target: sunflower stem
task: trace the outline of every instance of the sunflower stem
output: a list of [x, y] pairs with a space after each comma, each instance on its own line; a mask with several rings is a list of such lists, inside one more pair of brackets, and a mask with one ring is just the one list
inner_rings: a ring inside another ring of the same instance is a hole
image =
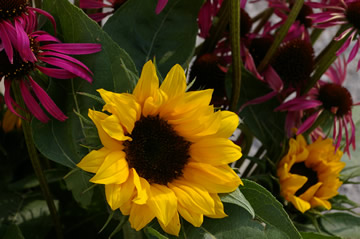
[[241, 72], [242, 68], [241, 53], [240, 55], [241, 50], [240, 43], [240, 0], [231, 0], [230, 17], [230, 28], [232, 63], [233, 70], [232, 83], [232, 91], [230, 103], [230, 110], [235, 112], [240, 97], [241, 79]]
[[[60, 222], [54, 202], [45, 176], [41, 167], [40, 161], [39, 160], [37, 151], [33, 141], [32, 130], [31, 131], [30, 120], [31, 116], [28, 112], [24, 112], [25, 119], [26, 120], [22, 119], [22, 125], [24, 136], [28, 151], [29, 157], [31, 161], [35, 174], [40, 184], [40, 187], [50, 212], [55, 229], [57, 238], [62, 239], [63, 235]], [[26, 109], [22, 96], [20, 91], [19, 84], [13, 84], [13, 87], [12, 87], [16, 102], [22, 109]]]
[[285, 37], [288, 32], [289, 29], [295, 20], [303, 5], [304, 1], [305, 0], [298, 0], [294, 3], [293, 7], [290, 12], [287, 19], [284, 24], [283, 24], [279, 30], [276, 35], [273, 43], [270, 48], [267, 52], [264, 58], [261, 62], [258, 68], [258, 71], [261, 72], [266, 68], [275, 53]]

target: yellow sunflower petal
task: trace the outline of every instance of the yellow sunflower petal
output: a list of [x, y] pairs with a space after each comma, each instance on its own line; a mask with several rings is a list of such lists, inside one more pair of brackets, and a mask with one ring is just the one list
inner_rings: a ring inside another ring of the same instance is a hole
[[291, 176], [285, 180], [281, 181], [281, 190], [287, 192], [285, 193], [294, 194], [308, 181], [307, 177], [294, 174], [290, 174]]
[[93, 150], [82, 159], [77, 165], [80, 168], [88, 172], [95, 173], [96, 173], [104, 161], [105, 159], [112, 151], [104, 147], [98, 150]]
[[313, 196], [314, 198], [314, 196], [317, 192], [317, 191], [323, 183], [321, 182], [319, 182], [314, 185], [313, 185], [309, 188], [302, 194], [299, 197], [304, 200], [306, 201], [310, 201]]
[[148, 97], [153, 97], [158, 89], [159, 87], [159, 83], [155, 67], [151, 60], [144, 65], [144, 66], [142, 70], [140, 78], [133, 92], [133, 95], [137, 98], [138, 102], [142, 105]]
[[113, 150], [122, 150], [123, 148], [122, 144], [109, 136], [105, 131], [102, 126], [102, 121], [108, 117], [109, 117], [107, 114], [89, 109], [88, 115], [92, 120], [95, 124], [99, 135], [99, 137], [102, 143], [105, 147], [110, 149]]
[[185, 182], [186, 181], [177, 180], [172, 183], [169, 183], [169, 187], [175, 194], [179, 203], [184, 207], [200, 213], [203, 214], [211, 214], [215, 213], [215, 205], [213, 200], [209, 193], [206, 190], [206, 189], [198, 185]]
[[299, 210], [299, 211], [303, 213], [311, 208], [311, 207], [310, 203], [300, 198], [295, 196], [291, 196], [288, 200], [289, 201], [295, 206], [295, 208]]
[[118, 202], [120, 198], [120, 193], [121, 185], [119, 184], [107, 184], [109, 185], [105, 185], [105, 191], [106, 199], [108, 203], [112, 210], [116, 210], [120, 206]]
[[123, 129], [123, 128], [120, 123], [118, 118], [114, 115], [111, 115], [101, 121], [103, 130], [107, 133], [110, 137], [119, 141], [132, 140], [129, 136], [125, 136]]
[[173, 114], [175, 115], [184, 114], [200, 108], [209, 106], [210, 101], [211, 101], [213, 90], [211, 89], [206, 89], [208, 90], [196, 91], [186, 92], [179, 103], [174, 106], [173, 110]]
[[109, 154], [105, 159], [105, 160], [99, 169], [96, 173], [94, 177], [90, 179], [91, 182], [99, 184], [114, 184], [112, 183], [120, 184], [126, 181], [128, 177], [129, 173], [128, 164], [126, 160], [125, 159], [125, 153], [121, 151], [117, 151]]
[[215, 203], [215, 213], [213, 214], [204, 214], [207, 216], [211, 218], [223, 218], [228, 216], [226, 213], [225, 215], [223, 203], [221, 202], [220, 198], [217, 194], [211, 193], [213, 194], [210, 194], [213, 199]]
[[152, 221], [155, 216], [155, 215], [149, 207], [145, 204], [144, 205], [132, 204], [130, 212], [129, 222], [130, 222], [132, 228], [133, 228], [137, 231], [138, 231], [145, 227], [148, 223]]
[[144, 204], [147, 202], [149, 195], [150, 185], [144, 178], [140, 177], [139, 176], [134, 168], [130, 169], [133, 176], [133, 182], [135, 186], [137, 191], [137, 195], [133, 200], [134, 203], [139, 204]]
[[208, 192], [213, 193], [225, 193], [234, 191], [238, 186], [242, 183], [239, 177], [228, 165], [218, 166], [214, 166], [207, 164], [201, 163], [189, 162], [184, 170], [184, 178], [188, 181], [203, 186]]
[[190, 148], [190, 154], [192, 158], [196, 161], [210, 164], [215, 165], [220, 165], [227, 164], [233, 162], [237, 160], [242, 156], [240, 147], [228, 139], [226, 138], [205, 138], [192, 144]]
[[174, 192], [172, 190], [165, 186], [157, 184], [151, 184], [150, 187], [150, 196], [148, 200], [147, 204], [151, 209], [154, 213], [160, 222], [165, 226], [169, 224], [176, 212], [177, 206], [177, 199]]
[[125, 93], [120, 94], [111, 92], [101, 89], [97, 90], [98, 91], [103, 99], [104, 99], [106, 103], [103, 109], [113, 114], [118, 118], [120, 123], [126, 130], [126, 132], [131, 133], [133, 128], [136, 121], [140, 119], [141, 113], [141, 109], [140, 105], [136, 102], [136, 98], [133, 95]]
[[234, 113], [230, 111], [220, 111], [221, 119], [221, 123], [220, 128], [219, 128], [217, 133], [216, 134], [217, 137], [229, 138], [234, 132], [238, 126], [239, 124], [239, 117]]
[[183, 218], [194, 226], [196, 227], [200, 227], [202, 225], [203, 221], [203, 214], [195, 211], [192, 211], [191, 208], [185, 207], [182, 206], [180, 202], [178, 205], [178, 210], [180, 214]]
[[326, 200], [315, 197], [313, 198], [312, 198], [311, 202], [311, 206], [314, 207], [321, 206], [327, 209], [328, 210], [332, 209], [331, 208], [331, 203]]
[[158, 115], [159, 111], [159, 109], [167, 100], [167, 96], [164, 91], [159, 90], [155, 93], [154, 97], [149, 97], [145, 100], [143, 108], [143, 116], [146, 117], [150, 115]]
[[168, 233], [173, 235], [178, 236], [180, 229], [181, 224], [180, 226], [179, 214], [177, 213], [175, 213], [175, 214], [172, 218], [168, 224], [169, 225], [164, 225], [160, 220], [159, 223], [163, 230]]
[[176, 64], [177, 65], [173, 66], [162, 83], [160, 87], [160, 89], [164, 91], [169, 97], [170, 98], [174, 98], [184, 94], [184, 93], [186, 89], [186, 77], [184, 71], [180, 65]]

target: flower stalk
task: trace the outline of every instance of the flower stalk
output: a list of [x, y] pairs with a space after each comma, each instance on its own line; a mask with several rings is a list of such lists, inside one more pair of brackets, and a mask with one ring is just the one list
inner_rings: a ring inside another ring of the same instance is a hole
[[[28, 151], [29, 156], [36, 176], [39, 181], [40, 187], [49, 209], [54, 225], [56, 233], [56, 237], [59, 239], [62, 239], [63, 237], [60, 220], [58, 216], [57, 212], [46, 178], [44, 174], [39, 160], [37, 151], [33, 141], [32, 133], [29, 119], [31, 117], [29, 113], [25, 111], [24, 115], [25, 119], [22, 119], [22, 126], [25, 140]], [[20, 91], [19, 84], [14, 84], [13, 91], [17, 103], [22, 109], [26, 108], [23, 98]]]
[[280, 29], [279, 30], [275, 37], [274, 41], [270, 48], [267, 52], [264, 58], [261, 62], [258, 68], [258, 72], [262, 72], [266, 67], [269, 63], [278, 48], [288, 32], [288, 31], [295, 20], [303, 5], [304, 1], [305, 0], [297, 0], [299, 1], [295, 1], [294, 5], [289, 14], [287, 19]]
[[230, 21], [231, 48], [233, 68], [232, 87], [232, 91], [230, 105], [230, 111], [236, 111], [238, 101], [240, 97], [241, 79], [241, 74], [242, 64], [240, 52], [241, 52], [240, 45], [240, 0], [231, 0]]

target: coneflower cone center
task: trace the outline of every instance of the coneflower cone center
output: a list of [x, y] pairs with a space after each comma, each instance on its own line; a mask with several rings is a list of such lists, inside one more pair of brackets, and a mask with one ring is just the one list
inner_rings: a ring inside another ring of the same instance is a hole
[[338, 116], [341, 117], [349, 113], [353, 104], [352, 98], [350, 92], [345, 88], [339, 85], [331, 83], [329, 83], [322, 86], [321, 87], [319, 91], [318, 99], [323, 103], [323, 107], [327, 110], [332, 112]]
[[347, 19], [353, 26], [359, 30], [360, 30], [360, 2], [354, 2], [349, 4], [347, 9], [345, 13]]
[[[21, 79], [34, 69], [35, 65], [35, 63], [31, 62], [24, 62], [17, 51], [15, 50], [14, 49], [13, 64], [11, 64], [5, 51], [4, 50], [0, 52], [0, 79], [4, 76], [8, 79], [12, 80]], [[31, 37], [29, 37], [30, 45], [30, 47], [32, 51], [35, 55], [36, 56], [39, 51], [39, 44], [36, 40]]]
[[135, 126], [130, 136], [133, 141], [125, 141], [124, 145], [125, 147], [126, 159], [130, 168], [134, 168], [139, 175], [151, 183], [155, 183], [164, 185], [183, 175], [183, 170], [189, 159], [189, 154], [190, 142], [187, 141], [174, 130], [173, 127], [164, 120], [157, 116], [149, 116], [147, 117], [141, 117], [141, 119], [135, 123]]
[[298, 89], [304, 87], [308, 81], [313, 70], [314, 66], [314, 51], [312, 45], [308, 42], [300, 39], [296, 39], [287, 42], [282, 45], [279, 49], [274, 58], [271, 64], [285, 84], [286, 88], [290, 86]]
[[0, 20], [6, 20], [11, 18], [17, 16], [21, 15], [21, 13], [26, 12], [26, 7], [30, 5], [29, 0], [0, 0]]
[[299, 189], [295, 192], [295, 196], [299, 196], [308, 190], [311, 186], [315, 185], [318, 181], [317, 172], [312, 170], [311, 168], [306, 167], [305, 163], [303, 162], [299, 162], [301, 163], [296, 163], [291, 167], [290, 172], [290, 173], [299, 175], [304, 176], [307, 178], [307, 182]]

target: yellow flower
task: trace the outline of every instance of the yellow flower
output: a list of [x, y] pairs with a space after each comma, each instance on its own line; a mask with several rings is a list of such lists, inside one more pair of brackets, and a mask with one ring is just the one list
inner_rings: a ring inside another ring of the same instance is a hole
[[338, 189], [342, 184], [338, 177], [340, 172], [344, 167], [346, 163], [340, 162], [343, 153], [339, 149], [336, 152], [331, 139], [324, 139], [319, 138], [313, 143], [308, 145], [302, 135], [298, 135], [296, 139], [290, 139], [288, 152], [279, 163], [277, 172], [280, 182], [281, 194], [285, 199], [293, 204], [299, 211], [303, 213], [311, 208], [320, 206], [326, 208], [327, 210], [331, 209], [331, 203], [327, 200], [338, 194]]
[[203, 215], [214, 218], [222, 218], [226, 216], [218, 194], [232, 192], [242, 183], [239, 176], [227, 165], [241, 157], [241, 149], [228, 139], [232, 134], [238, 125], [238, 118], [236, 114], [226, 111], [220, 111], [214, 112], [213, 106], [209, 106], [213, 90], [186, 92], [186, 78], [183, 70], [180, 65], [175, 65], [170, 71], [160, 87], [154, 64], [150, 61], [144, 65], [140, 79], [132, 94], [125, 93], [119, 94], [100, 89], [98, 91], [105, 102], [103, 109], [106, 113], [89, 110], [89, 116], [96, 125], [103, 148], [92, 151], [82, 159], [78, 166], [84, 170], [96, 174], [90, 181], [99, 184], [104, 184], [107, 202], [113, 210], [120, 209], [123, 215], [130, 215], [129, 220], [133, 229], [140, 230], [156, 217], [163, 230], [170, 234], [178, 235], [180, 228], [179, 214], [190, 223], [198, 227], [203, 223]]

